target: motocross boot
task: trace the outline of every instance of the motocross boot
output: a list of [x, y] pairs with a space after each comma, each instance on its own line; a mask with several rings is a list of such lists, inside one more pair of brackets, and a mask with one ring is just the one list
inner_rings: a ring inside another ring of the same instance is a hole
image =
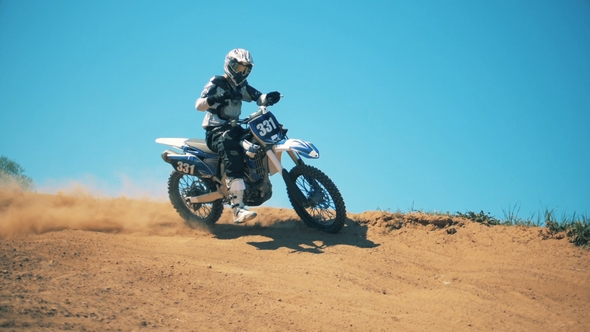
[[235, 179], [231, 179], [227, 178], [227, 183], [229, 191], [231, 207], [235, 225], [236, 224], [243, 223], [256, 217], [257, 215], [256, 213], [247, 209], [244, 204], [243, 201], [245, 186], [243, 179], [239, 178]]

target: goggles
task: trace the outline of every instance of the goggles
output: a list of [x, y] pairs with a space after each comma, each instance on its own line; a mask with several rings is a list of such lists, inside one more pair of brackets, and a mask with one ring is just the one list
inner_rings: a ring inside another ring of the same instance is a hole
[[231, 65], [232, 68], [235, 73], [243, 75], [247, 75], [251, 72], [252, 68], [252, 65], [250, 64], [244, 64], [237, 62]]

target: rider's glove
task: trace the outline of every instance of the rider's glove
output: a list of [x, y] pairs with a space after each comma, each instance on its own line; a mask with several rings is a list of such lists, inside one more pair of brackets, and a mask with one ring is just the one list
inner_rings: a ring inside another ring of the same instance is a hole
[[222, 95], [212, 96], [207, 97], [207, 102], [209, 106], [213, 106], [216, 103], [222, 103], [226, 100], [231, 98], [231, 94], [229, 91], [225, 91]]
[[275, 91], [268, 93], [265, 98], [266, 100], [266, 106], [271, 106], [275, 104], [280, 101], [281, 96], [279, 92]]

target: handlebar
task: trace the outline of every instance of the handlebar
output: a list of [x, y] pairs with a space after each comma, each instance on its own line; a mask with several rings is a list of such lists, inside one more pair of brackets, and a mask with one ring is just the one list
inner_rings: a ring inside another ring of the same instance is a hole
[[[258, 116], [267, 112], [268, 112], [267, 106], [259, 106], [257, 111], [251, 114], [247, 117], [243, 119], [233, 120], [231, 121], [232, 125], [240, 125], [248, 123], [250, 120]], [[281, 99], [285, 96], [281, 94], [281, 96], [280, 94]]]

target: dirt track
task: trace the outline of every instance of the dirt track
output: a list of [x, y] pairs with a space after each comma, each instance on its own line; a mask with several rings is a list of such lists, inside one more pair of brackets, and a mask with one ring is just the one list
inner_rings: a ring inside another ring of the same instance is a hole
[[424, 216], [424, 223], [409, 223], [400, 229], [388, 228], [388, 213], [370, 212], [352, 216], [341, 233], [334, 235], [321, 233], [305, 227], [289, 209], [259, 208], [258, 225], [234, 226], [226, 214], [214, 229], [193, 229], [186, 227], [169, 204], [125, 199], [100, 199], [81, 193], [74, 195], [38, 195], [0, 191], [0, 330], [103, 330], [255, 331], [590, 331], [590, 251], [576, 248], [565, 239], [544, 238], [539, 228], [491, 227], [466, 221], [453, 226], [437, 227]]

